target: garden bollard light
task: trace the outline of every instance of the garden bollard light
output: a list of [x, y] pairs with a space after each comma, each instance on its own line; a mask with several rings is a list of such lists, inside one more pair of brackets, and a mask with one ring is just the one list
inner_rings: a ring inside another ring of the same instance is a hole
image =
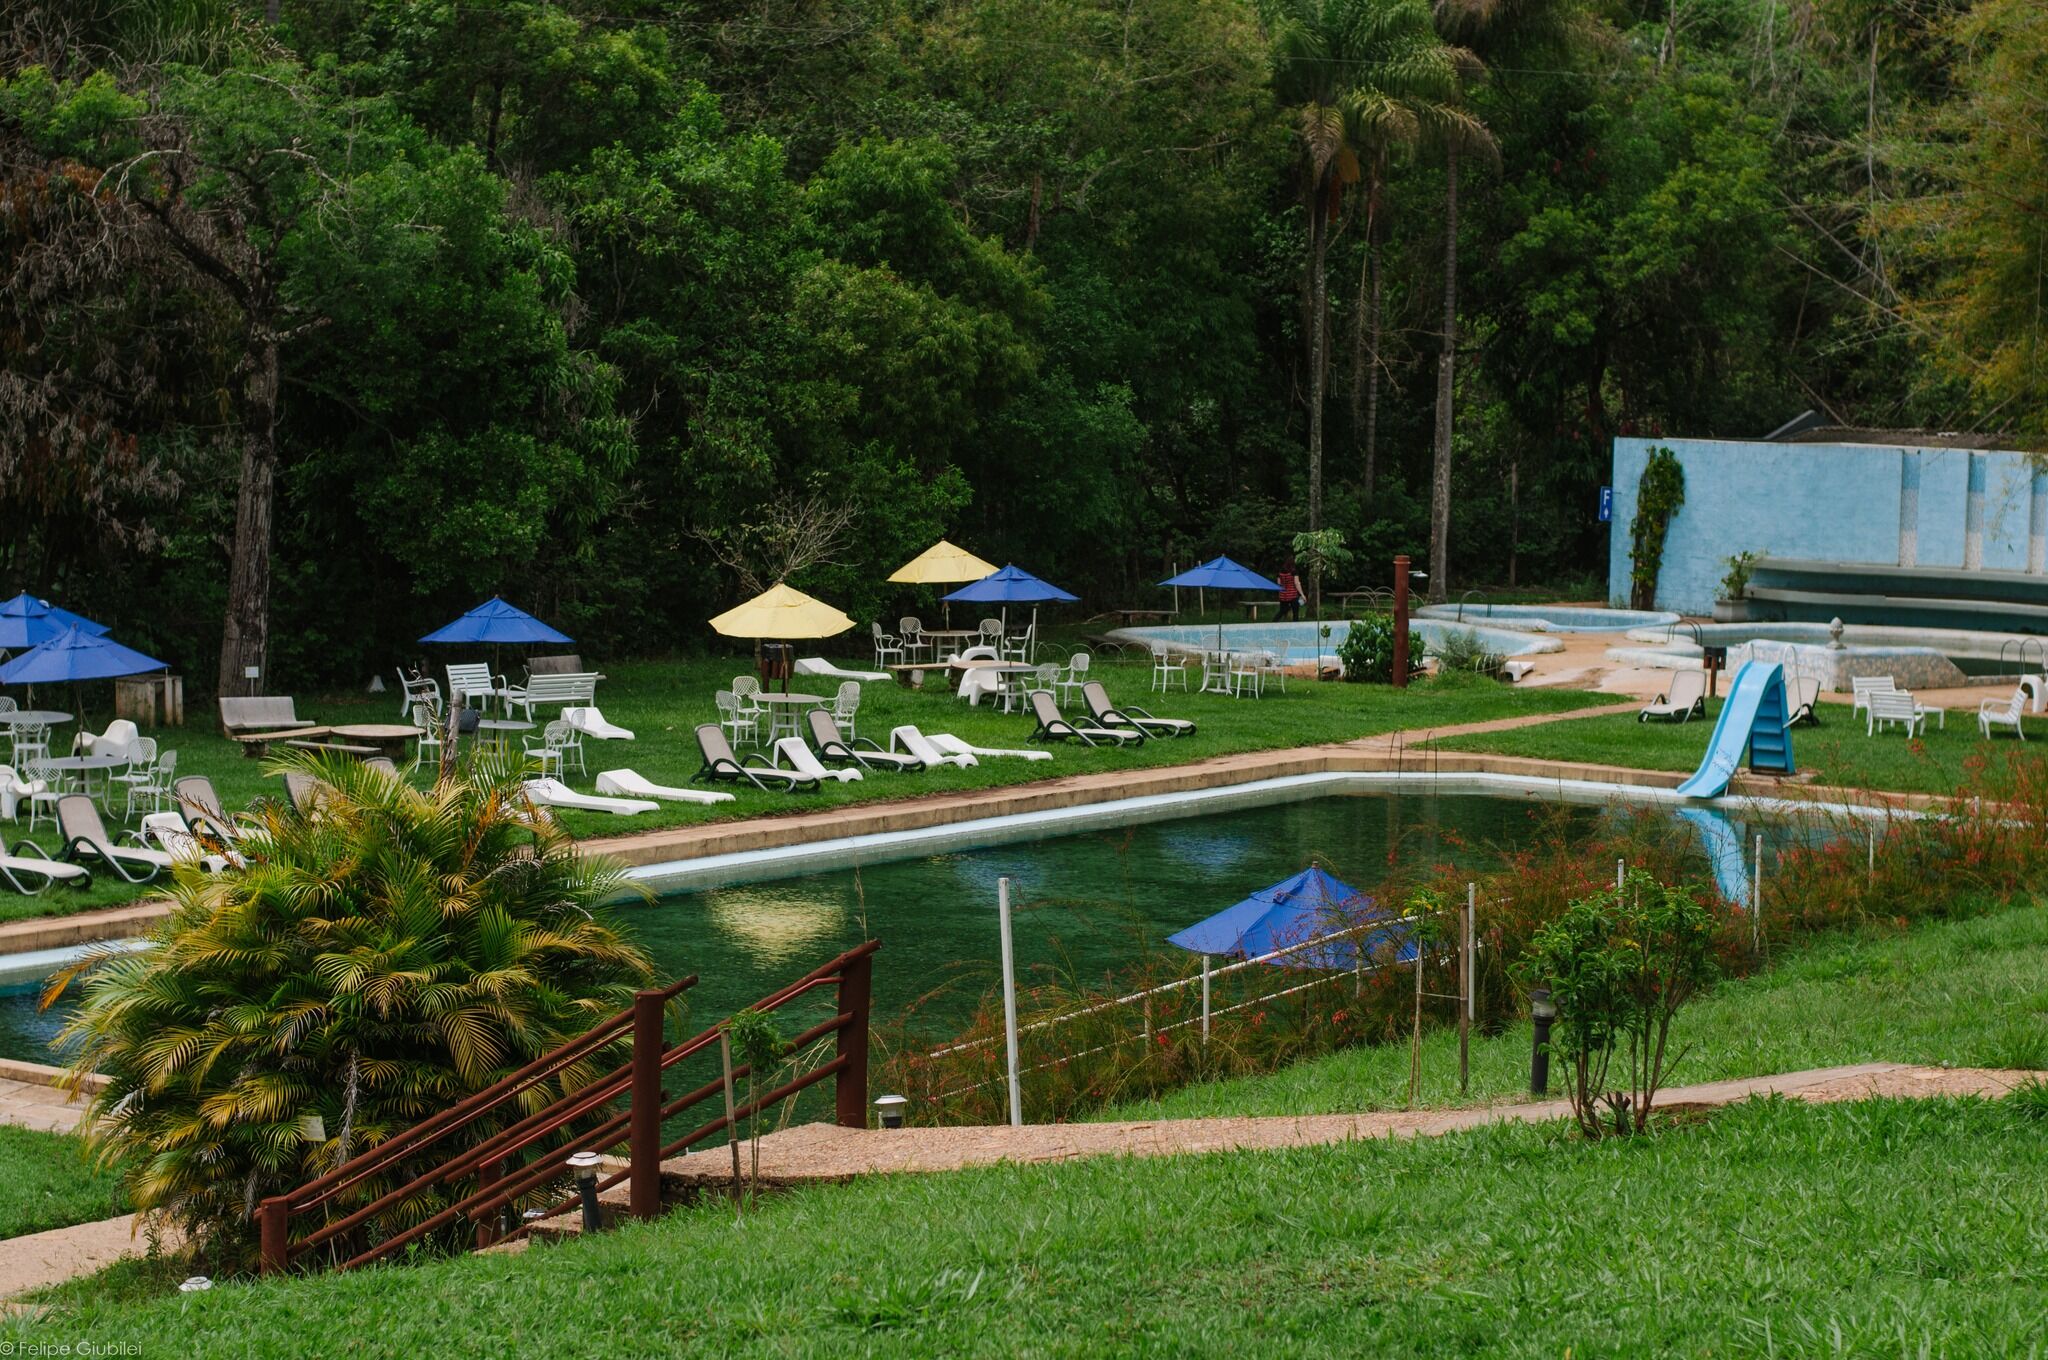
[[1531, 991], [1531, 1011], [1533, 1031], [1530, 1090], [1533, 1095], [1547, 1095], [1549, 1068], [1549, 1046], [1552, 1023], [1557, 1013], [1548, 989], [1538, 988]]
[[873, 1102], [876, 1109], [880, 1126], [885, 1129], [899, 1129], [904, 1127], [907, 1098], [898, 1094], [883, 1094]]
[[597, 1187], [597, 1174], [602, 1158], [594, 1151], [583, 1151], [571, 1155], [567, 1160], [570, 1167], [575, 1171], [581, 1203], [583, 1232], [594, 1234], [602, 1230], [602, 1219]]

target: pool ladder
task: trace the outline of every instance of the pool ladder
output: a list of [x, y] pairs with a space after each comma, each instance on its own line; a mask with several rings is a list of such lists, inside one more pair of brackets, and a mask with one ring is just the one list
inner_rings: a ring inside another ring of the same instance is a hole
[[[2029, 673], [2027, 663], [2029, 648], [2033, 649], [2040, 661], [2039, 670], [2048, 673], [2048, 640], [2029, 638], [2009, 639], [2001, 645], [1999, 657], [2000, 674], [2017, 676]], [[2010, 654], [2017, 663], [2017, 670], [2006, 671], [2007, 659]]]
[[[1475, 596], [1479, 596], [1482, 603], [1485, 603], [1483, 592], [1476, 589], [1466, 590], [1461, 595], [1457, 607], [1455, 618], [1457, 622], [1462, 623], [1463, 617], [1463, 611], [1467, 602]], [[1491, 618], [1491, 604], [1486, 604], [1487, 617]]]

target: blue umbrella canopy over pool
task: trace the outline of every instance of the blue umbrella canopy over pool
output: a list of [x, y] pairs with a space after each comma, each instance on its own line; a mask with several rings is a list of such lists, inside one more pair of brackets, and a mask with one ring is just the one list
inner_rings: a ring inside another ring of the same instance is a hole
[[[1378, 909], [1374, 900], [1313, 865], [1297, 875], [1263, 889], [1232, 906], [1168, 937], [1168, 942], [1195, 953], [1231, 957], [1254, 958], [1309, 941], [1321, 941], [1268, 961], [1274, 966], [1315, 970], [1350, 969], [1392, 946], [1395, 962], [1413, 961], [1417, 947], [1399, 922]], [[1322, 941], [1321, 937], [1379, 920], [1387, 924], [1341, 939]]]
[[495, 596], [443, 627], [422, 637], [421, 643], [446, 644], [523, 644], [532, 643], [569, 644], [574, 640], [500, 598]]
[[1158, 583], [1163, 587], [1175, 587], [1248, 590], [1278, 593], [1281, 588], [1278, 583], [1225, 556], [1220, 556]]

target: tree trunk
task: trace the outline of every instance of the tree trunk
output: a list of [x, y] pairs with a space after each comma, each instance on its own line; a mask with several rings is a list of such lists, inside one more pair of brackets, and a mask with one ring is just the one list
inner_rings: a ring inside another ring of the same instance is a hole
[[[252, 343], [251, 367], [245, 383], [240, 480], [217, 689], [220, 695], [253, 695], [262, 692], [267, 653], [276, 452], [276, 421], [279, 379], [278, 341], [268, 337]], [[259, 672], [255, 678], [245, 674], [253, 666]]]
[[1450, 512], [1454, 365], [1456, 342], [1456, 276], [1458, 245], [1457, 205], [1459, 158], [1455, 144], [1448, 151], [1445, 220], [1446, 242], [1442, 342], [1437, 375], [1435, 446], [1431, 494], [1430, 575], [1428, 598], [1435, 603], [1447, 600], [1448, 521]]
[[1310, 382], [1308, 452], [1309, 470], [1309, 530], [1313, 532], [1321, 528], [1323, 446], [1327, 359], [1327, 296], [1326, 261], [1328, 238], [1323, 186], [1317, 185], [1310, 204], [1310, 301], [1308, 322], [1310, 330]]
[[1351, 402], [1354, 436], [1359, 438], [1362, 461], [1362, 490], [1368, 501], [1372, 495], [1376, 480], [1376, 435], [1379, 386], [1382, 281], [1380, 251], [1377, 233], [1378, 179], [1376, 166], [1367, 193], [1364, 257], [1353, 324]]
[[1509, 474], [1510, 522], [1510, 551], [1508, 569], [1508, 584], [1512, 588], [1518, 585], [1519, 525], [1519, 449], [1511, 455]]

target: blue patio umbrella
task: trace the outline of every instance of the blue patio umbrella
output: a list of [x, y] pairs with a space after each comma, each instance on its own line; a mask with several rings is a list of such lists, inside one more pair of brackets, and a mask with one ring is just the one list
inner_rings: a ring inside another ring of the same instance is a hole
[[91, 635], [104, 635], [109, 631], [107, 627], [24, 592], [0, 604], [0, 650], [14, 651], [38, 645], [73, 627]]
[[[1158, 583], [1163, 587], [1185, 587], [1280, 592], [1280, 585], [1226, 556], [1220, 556]], [[1217, 650], [1223, 649], [1222, 624], [1218, 621]]]
[[942, 597], [947, 602], [999, 603], [1003, 605], [1005, 620], [1007, 603], [1029, 603], [1033, 605], [1033, 626], [1035, 630], [1036, 604], [1051, 602], [1076, 602], [1079, 598], [1011, 564], [1007, 564], [998, 571]]
[[166, 669], [168, 664], [122, 645], [106, 636], [87, 633], [74, 626], [0, 667], [0, 684], [38, 684], [113, 678]]
[[423, 643], [456, 644], [474, 643], [509, 644], [541, 643], [568, 644], [573, 639], [495, 596], [442, 628], [421, 637]]
[[[1168, 937], [1169, 943], [1200, 954], [1253, 958], [1379, 918], [1374, 901], [1315, 866], [1253, 894], [1242, 901]], [[1314, 945], [1269, 961], [1275, 966], [1306, 969], [1350, 969], [1359, 965], [1362, 949], [1369, 954], [1393, 943], [1397, 962], [1415, 958], [1415, 944], [1391, 918], [1385, 927]]]

